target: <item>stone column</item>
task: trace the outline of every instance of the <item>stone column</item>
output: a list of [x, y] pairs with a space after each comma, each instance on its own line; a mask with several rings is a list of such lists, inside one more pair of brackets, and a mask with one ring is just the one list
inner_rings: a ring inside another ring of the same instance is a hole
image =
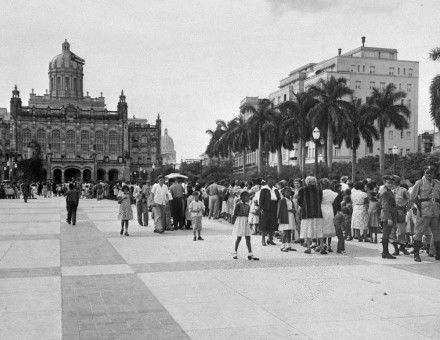
[[61, 183], [65, 183], [65, 169], [61, 169]]

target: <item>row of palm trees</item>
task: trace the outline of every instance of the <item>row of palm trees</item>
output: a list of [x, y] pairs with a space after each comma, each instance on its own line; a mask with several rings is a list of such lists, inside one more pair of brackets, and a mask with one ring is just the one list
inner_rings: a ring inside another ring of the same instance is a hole
[[[304, 175], [306, 153], [305, 152], [306, 143], [312, 140], [312, 129], [317, 126], [322, 132], [326, 152], [324, 157], [326, 163], [330, 170], [332, 166], [333, 146], [344, 144], [352, 150], [352, 178], [355, 179], [356, 165], [356, 152], [363, 139], [367, 145], [372, 148], [374, 140], [380, 140], [380, 172], [384, 173], [384, 152], [385, 127], [392, 127], [401, 130], [408, 128], [409, 124], [410, 110], [402, 103], [407, 93], [396, 90], [395, 84], [389, 84], [383, 89], [373, 88], [370, 96], [364, 104], [353, 98], [353, 91], [348, 87], [346, 78], [336, 78], [332, 76], [328, 79], [321, 79], [316, 85], [309, 87], [306, 92], [292, 93], [291, 99], [275, 106], [269, 99], [260, 99], [258, 105], [245, 104], [241, 108], [241, 114], [230, 121], [217, 120], [215, 129], [206, 131], [211, 137], [205, 153], [210, 157], [230, 158], [233, 153], [243, 153], [243, 173], [245, 174], [245, 158], [246, 152], [258, 150], [266, 150], [272, 152], [277, 152], [277, 172], [281, 173], [282, 163], [282, 148], [293, 150], [294, 144], [298, 144], [298, 156], [300, 169]], [[258, 152], [257, 168], [258, 173], [262, 173], [262, 152]]]

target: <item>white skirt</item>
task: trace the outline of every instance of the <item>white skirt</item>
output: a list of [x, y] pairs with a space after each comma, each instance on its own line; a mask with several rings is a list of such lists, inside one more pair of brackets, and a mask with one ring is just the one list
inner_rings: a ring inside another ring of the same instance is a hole
[[238, 216], [235, 221], [232, 232], [233, 237], [234, 236], [250, 236], [251, 232], [248, 221], [248, 217], [246, 216]]
[[336, 236], [334, 224], [333, 219], [334, 219], [334, 215], [333, 206], [329, 204], [322, 204], [321, 209], [323, 217], [323, 236], [326, 237], [331, 237]]
[[321, 218], [314, 218], [310, 219], [302, 219], [301, 222], [300, 238], [304, 239], [307, 238], [322, 238], [323, 236], [323, 219]]

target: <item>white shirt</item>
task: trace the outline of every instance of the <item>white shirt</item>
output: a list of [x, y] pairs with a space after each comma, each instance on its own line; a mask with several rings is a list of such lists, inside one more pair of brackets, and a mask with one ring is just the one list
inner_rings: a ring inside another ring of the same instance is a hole
[[156, 183], [157, 184], [154, 184], [151, 190], [151, 191], [153, 195], [153, 203], [156, 204], [165, 205], [168, 199], [168, 189], [167, 185], [163, 184], [161, 187], [160, 184]]
[[260, 189], [264, 189], [265, 188], [269, 190], [271, 194], [271, 200], [275, 200], [276, 202], [277, 198], [276, 192], [275, 190], [277, 189], [274, 185], [271, 189], [267, 184]]
[[341, 190], [344, 191], [348, 189], [349, 189], [349, 188], [348, 184], [347, 184], [343, 182], [340, 183], [341, 187]]

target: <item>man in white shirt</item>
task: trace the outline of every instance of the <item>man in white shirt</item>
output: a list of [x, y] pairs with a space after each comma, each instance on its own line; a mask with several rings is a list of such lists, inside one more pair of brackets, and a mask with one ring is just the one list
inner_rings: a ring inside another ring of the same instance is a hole
[[165, 185], [163, 176], [158, 176], [158, 183], [154, 184], [151, 190], [151, 199], [154, 218], [155, 227], [154, 232], [159, 233], [163, 233], [165, 230], [165, 207], [168, 200], [168, 189], [167, 185]]

